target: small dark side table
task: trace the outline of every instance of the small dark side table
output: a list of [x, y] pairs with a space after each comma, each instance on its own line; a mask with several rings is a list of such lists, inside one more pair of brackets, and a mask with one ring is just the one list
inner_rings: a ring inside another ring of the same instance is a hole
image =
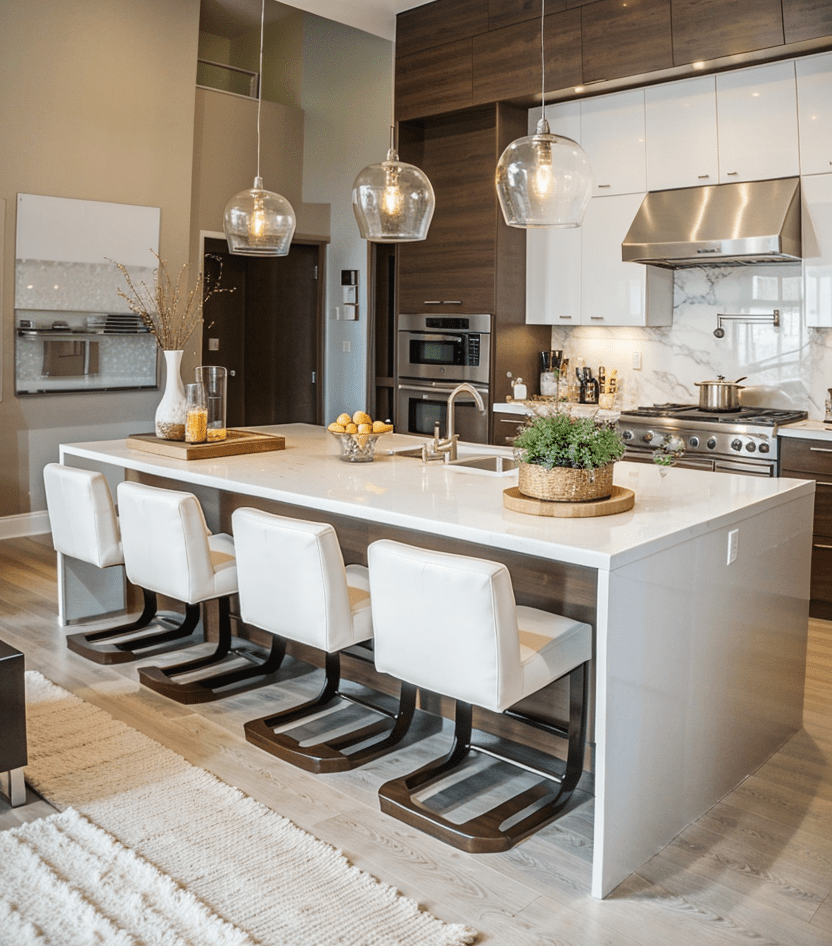
[[21, 652], [0, 640], [0, 776], [5, 775], [8, 787], [8, 796], [13, 807], [25, 803], [26, 795], [23, 768], [27, 763], [24, 656]]

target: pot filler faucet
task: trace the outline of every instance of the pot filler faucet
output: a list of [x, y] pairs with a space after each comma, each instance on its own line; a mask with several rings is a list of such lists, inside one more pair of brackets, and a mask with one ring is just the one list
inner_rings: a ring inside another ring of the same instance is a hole
[[455, 431], [455, 403], [458, 396], [464, 393], [470, 394], [473, 398], [479, 411], [484, 414], [487, 410], [479, 392], [470, 383], [464, 382], [455, 387], [448, 396], [447, 405], [447, 436], [443, 441], [439, 435], [439, 421], [434, 424], [434, 436], [432, 444], [423, 446], [423, 461], [441, 459], [447, 462], [457, 460], [457, 445], [459, 436]]

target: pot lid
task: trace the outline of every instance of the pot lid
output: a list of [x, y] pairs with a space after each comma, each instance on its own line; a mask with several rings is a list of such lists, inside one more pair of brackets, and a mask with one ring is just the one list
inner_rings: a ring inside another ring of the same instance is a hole
[[738, 379], [734, 382], [726, 382], [723, 375], [718, 375], [716, 380], [712, 380], [701, 382], [694, 382], [695, 386], [716, 385], [729, 387], [740, 386], [740, 382], [746, 380], [748, 376], [744, 376]]

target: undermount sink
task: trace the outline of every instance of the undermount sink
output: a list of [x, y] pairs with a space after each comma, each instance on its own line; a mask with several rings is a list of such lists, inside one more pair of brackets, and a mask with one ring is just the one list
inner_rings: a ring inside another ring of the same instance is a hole
[[456, 469], [471, 472], [476, 472], [503, 475], [509, 474], [517, 470], [519, 463], [512, 457], [501, 455], [487, 455], [483, 456], [464, 457], [447, 463], [448, 469]]

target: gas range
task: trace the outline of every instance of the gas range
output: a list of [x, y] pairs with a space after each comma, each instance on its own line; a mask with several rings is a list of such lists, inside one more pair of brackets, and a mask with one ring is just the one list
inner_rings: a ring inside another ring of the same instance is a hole
[[685, 446], [684, 454], [676, 465], [728, 472], [742, 472], [768, 476], [776, 475], [778, 452], [777, 429], [781, 426], [807, 418], [807, 412], [743, 406], [734, 411], [720, 412], [704, 411], [696, 405], [674, 404], [644, 406], [621, 413], [618, 426], [627, 445], [625, 459], [649, 461], [655, 449], [662, 446], [666, 437], [673, 436], [683, 439]]

